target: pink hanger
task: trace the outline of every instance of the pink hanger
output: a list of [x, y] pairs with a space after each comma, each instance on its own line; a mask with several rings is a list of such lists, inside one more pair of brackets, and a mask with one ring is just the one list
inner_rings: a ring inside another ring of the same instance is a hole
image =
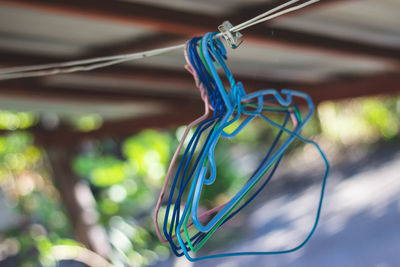
[[[161, 204], [163, 198], [168, 184], [172, 174], [173, 167], [180, 152], [184, 142], [190, 130], [195, 126], [199, 124], [203, 121], [208, 118], [210, 108], [213, 109], [208, 100], [207, 92], [205, 87], [200, 81], [198, 76], [190, 62], [188, 56], [187, 47], [187, 43], [185, 48], [184, 53], [187, 63], [185, 67], [193, 76], [195, 81], [196, 87], [198, 87], [200, 91], [202, 100], [204, 101], [205, 107], [205, 113], [200, 117], [191, 123], [187, 126], [179, 144], [173, 156], [169, 167], [167, 173], [165, 181], [162, 188], [159, 196], [154, 214], [153, 220], [157, 235], [159, 239], [163, 244], [169, 242], [162, 236], [161, 231], [159, 227], [158, 220], [158, 215]], [[204, 218], [215, 212], [216, 212], [223, 208], [225, 204], [219, 206], [205, 212], [200, 215], [199, 218]], [[187, 226], [189, 227], [193, 225], [193, 221]], [[174, 236], [171, 238], [175, 238], [175, 234]]]

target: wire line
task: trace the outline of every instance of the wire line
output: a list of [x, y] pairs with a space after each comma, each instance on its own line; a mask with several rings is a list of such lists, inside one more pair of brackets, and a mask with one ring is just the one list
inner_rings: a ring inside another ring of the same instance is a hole
[[[27, 66], [4, 68], [0, 69], [0, 80], [4, 80], [52, 75], [64, 73], [69, 73], [83, 71], [88, 71], [113, 65], [122, 63], [128, 61], [136, 60], [163, 54], [176, 50], [185, 48], [185, 44], [178, 45], [155, 49], [142, 52], [117, 55], [100, 57], [57, 63], [44, 64]], [[299, 1], [300, 0], [292, 0], [259, 15], [251, 19], [233, 27], [230, 31], [236, 32], [283, 15], [305, 7], [321, 0], [310, 0], [304, 3], [279, 11], [280, 10]], [[223, 33], [219, 33], [215, 37], [221, 37]]]

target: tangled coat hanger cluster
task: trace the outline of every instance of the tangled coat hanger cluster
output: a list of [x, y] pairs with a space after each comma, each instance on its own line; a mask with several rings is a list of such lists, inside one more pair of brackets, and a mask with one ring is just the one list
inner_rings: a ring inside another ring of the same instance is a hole
[[[159, 196], [154, 216], [154, 224], [160, 241], [170, 244], [173, 253], [177, 256], [185, 255], [188, 260], [193, 261], [230, 256], [278, 254], [293, 252], [306, 244], [316, 229], [320, 214], [329, 165], [328, 161], [319, 146], [314, 142], [299, 135], [302, 128], [310, 119], [314, 110], [313, 104], [309, 96], [301, 92], [290, 90], [283, 90], [279, 92], [273, 89], [265, 89], [247, 94], [241, 82], [236, 82], [225, 62], [227, 58], [225, 48], [220, 38], [216, 37], [217, 33], [208, 33], [203, 37], [197, 37], [187, 42], [185, 47], [186, 69], [193, 75], [196, 85], [199, 89], [205, 106], [205, 113], [199, 118], [188, 125], [171, 162], [164, 185]], [[189, 251], [198, 251], [214, 233], [243, 209], [262, 191], [269, 182], [277, 169], [286, 151], [295, 139], [312, 144], [319, 152], [326, 166], [322, 182], [320, 198], [318, 202], [314, 224], [303, 242], [290, 249], [278, 251], [223, 253], [194, 258]], [[201, 193], [218, 179], [217, 170], [214, 155], [214, 149], [221, 138], [231, 139], [238, 135], [248, 124], [257, 118], [278, 129], [278, 133], [266, 152], [264, 157], [242, 188], [227, 202], [210, 210], [199, 214]], [[197, 126], [187, 145], [177, 168], [174, 170], [176, 161], [190, 130]], [[161, 224], [158, 223], [160, 207], [164, 199], [168, 187], [169, 189], [165, 211]], [[305, 102], [308, 112], [302, 114], [296, 103], [298, 99]], [[229, 86], [227, 91], [217, 70], [218, 67], [222, 69]], [[285, 118], [281, 124], [272, 119], [273, 114], [283, 114]], [[227, 127], [234, 128], [232, 132], [227, 132]], [[292, 127], [288, 128], [290, 119]], [[210, 110], [214, 111], [210, 117]]]

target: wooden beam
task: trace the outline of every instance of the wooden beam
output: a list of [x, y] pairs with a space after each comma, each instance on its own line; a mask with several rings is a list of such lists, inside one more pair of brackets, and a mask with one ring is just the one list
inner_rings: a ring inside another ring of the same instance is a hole
[[221, 19], [215, 20], [217, 18], [205, 15], [183, 11], [177, 11], [167, 8], [139, 3], [135, 3], [124, 1], [90, 0], [83, 1], [75, 0], [60, 0], [56, 2], [49, 0], [5, 0], [1, 2], [14, 6], [39, 10], [51, 13], [55, 13], [70, 16], [76, 16], [131, 25], [155, 31], [187, 35], [192, 35], [205, 32], [204, 28], [215, 29], [222, 22]]
[[[258, 15], [264, 11], [270, 10], [288, 1], [276, 0], [267, 1], [256, 3], [250, 2], [245, 4], [245, 2], [238, 7], [234, 9], [230, 16], [232, 18], [232, 22], [239, 23], [250, 19]], [[329, 6], [349, 2], [350, 0], [325, 0], [316, 2], [311, 5], [307, 6], [306, 8], [300, 9], [295, 12], [288, 13], [281, 16], [279, 18], [285, 17], [296, 16], [302, 13], [312, 12], [313, 10], [325, 8], [329, 8]], [[298, 2], [291, 5], [287, 6], [287, 8], [306, 2], [306, 0], [302, 0]], [[357, 0], [352, 0], [353, 1], [359, 1]]]
[[26, 51], [8, 51], [4, 49], [0, 49], [0, 64], [1, 68], [12, 67], [23, 65], [28, 65], [45, 64], [50, 63], [54, 61], [62, 61], [66, 59], [67, 58], [44, 55], [37, 55], [25, 52]]
[[[396, 48], [386, 47], [378, 45], [366, 43], [361, 43], [358, 41], [344, 39], [340, 39], [326, 35], [322, 35], [309, 32], [302, 32], [275, 26], [269, 26], [265, 31], [272, 32], [272, 40], [278, 40], [288, 42], [292, 42], [295, 46], [301, 39], [301, 44], [307, 49], [312, 48], [311, 52], [329, 50], [334, 55], [342, 56], [347, 55], [355, 58], [361, 55], [364, 55], [369, 58], [383, 60], [398, 67], [400, 66], [400, 49]], [[257, 28], [249, 29], [249, 31], [259, 32], [261, 36], [261, 29]], [[313, 48], [314, 44], [315, 44], [319, 45]]]
[[[161, 32], [170, 33], [190, 37], [203, 34], [210, 31], [216, 31], [218, 25], [226, 19], [233, 19], [228, 16], [214, 16], [185, 11], [181, 11], [138, 3], [134, 3], [122, 1], [94, 0], [87, 0], [83, 1], [75, 0], [61, 0], [57, 1], [45, 0], [5, 0], [2, 2], [11, 5], [40, 10], [70, 16], [78, 16], [89, 18], [116, 22], [145, 28]], [[373, 58], [398, 63], [400, 60], [400, 54], [398, 49], [389, 48], [376, 45], [372, 45], [354, 41], [348, 42], [344, 39], [304, 33], [282, 28], [257, 26], [244, 31], [246, 40], [268, 44], [291, 47], [293, 49], [303, 49], [336, 55]], [[346, 45], [337, 46], [328, 44], [333, 41], [336, 44], [344, 42]], [[312, 36], [312, 43], [307, 39]], [[351, 44], [352, 47], [348, 48], [347, 44]], [[357, 49], [353, 48], [355, 45]]]
[[[202, 103], [200, 97], [196, 98], [187, 98], [183, 95], [180, 97], [166, 97], [163, 95], [143, 95], [139, 93], [131, 92], [112, 92], [112, 90], [100, 91], [93, 91], [93, 89], [85, 89], [62, 87], [58, 87], [34, 86], [29, 88], [24, 86], [20, 87], [14, 85], [9, 87], [0, 88], [0, 96], [10, 96], [31, 99], [38, 99], [50, 101], [61, 101], [59, 100], [93, 103], [123, 103], [150, 102], [162, 104], [173, 107], [179, 106], [189, 108], [195, 105], [201, 107]], [[400, 92], [400, 73], [394, 73], [392, 74], [385, 74], [375, 75], [368, 77], [361, 77], [343, 81], [333, 81], [306, 85], [302, 84], [294, 85], [286, 88], [307, 92], [317, 102], [362, 96], [370, 95], [389, 94]]]
[[198, 96], [185, 94], [151, 93], [143, 91], [136, 91], [132, 90], [118, 91], [113, 88], [98, 90], [94, 88], [77, 88], [62, 86], [46, 86], [32, 82], [26, 83], [20, 81], [16, 82], [11, 82], [0, 84], [0, 96], [16, 97], [22, 99], [52, 101], [76, 102], [84, 104], [86, 103], [113, 104], [132, 103], [132, 104], [140, 102], [149, 103], [155, 103], [167, 108], [176, 106], [189, 107], [201, 105], [200, 92]]
[[[70, 145], [87, 138], [96, 138], [123, 137], [131, 135], [143, 129], [150, 128], [162, 129], [185, 124], [202, 115], [203, 106], [200, 102], [194, 106], [176, 105], [163, 114], [117, 121], [107, 122], [99, 129], [91, 132], [79, 132], [65, 127], [50, 131], [36, 127], [31, 130], [39, 140], [55, 139], [51, 142], [61, 142], [66, 145]], [[400, 77], [399, 73], [388, 73], [369, 77], [365, 77], [347, 81], [340, 81], [328, 83], [322, 83], [318, 85], [301, 86], [293, 87], [294, 89], [308, 93], [312, 98], [315, 105], [323, 101], [365, 96], [392, 94], [400, 93]]]
[[[39, 143], [48, 142], [62, 146], [68, 146], [75, 145], [84, 140], [89, 139], [120, 138], [128, 137], [145, 129], [166, 129], [182, 125], [186, 125], [195, 119], [201, 116], [204, 111], [202, 105], [190, 109], [177, 107], [173, 110], [166, 112], [162, 114], [144, 117], [132, 118], [108, 122], [104, 123], [100, 129], [88, 132], [82, 132], [62, 126], [52, 130], [43, 129], [40, 125], [27, 130], [35, 135], [35, 142]], [[5, 133], [10, 132], [2, 130], [0, 133]]]
[[345, 81], [327, 82], [317, 85], [299, 86], [295, 89], [301, 91], [308, 93], [316, 104], [328, 100], [338, 100], [342, 99], [366, 96], [396, 94], [400, 93], [400, 73], [386, 73], [384, 74], [374, 75], [367, 77], [361, 77]]
[[[112, 88], [99, 91], [94, 88], [70, 88], [63, 86], [45, 86], [39, 83], [32, 83], [32, 79], [26, 82], [21, 81], [0, 82], [0, 94], [27, 97], [38, 97], [52, 99], [60, 99], [82, 101], [100, 102], [104, 101], [111, 102], [150, 101], [171, 106], [192, 105], [201, 106], [201, 101], [199, 97], [191, 96], [184, 94], [168, 94], [168, 92], [157, 94], [144, 91], [118, 91]], [[368, 77], [355, 77], [343, 80], [338, 79], [316, 84], [294, 83], [289, 84], [281, 83], [274, 84], [266, 80], [260, 79], [242, 79], [238, 77], [243, 83], [248, 91], [251, 91], [268, 87], [272, 84], [271, 88], [292, 88], [296, 90], [307, 92], [314, 98], [316, 102], [369, 95], [398, 93], [400, 81], [399, 73], [390, 73], [388, 74], [372, 75]], [[128, 75], [137, 79], [152, 79], [158, 75], [164, 79], [173, 82], [188, 83], [188, 90], [194, 89], [193, 84], [192, 77], [187, 73], [174, 70], [166, 70], [154, 68], [115, 66], [107, 69], [98, 70], [98, 74], [107, 75], [114, 73], [121, 75]]]

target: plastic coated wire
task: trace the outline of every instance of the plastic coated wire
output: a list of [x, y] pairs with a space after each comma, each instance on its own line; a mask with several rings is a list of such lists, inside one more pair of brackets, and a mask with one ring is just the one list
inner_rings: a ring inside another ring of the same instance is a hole
[[[247, 205], [249, 203], [247, 202], [245, 205]], [[254, 195], [251, 199], [255, 197]], [[223, 221], [226, 222], [226, 221], [227, 220]], [[260, 192], [259, 190], [258, 192]], [[233, 215], [234, 215], [234, 214], [233, 213]], [[185, 232], [185, 234], [186, 234], [186, 233]], [[189, 243], [190, 245], [190, 242]]]
[[[197, 39], [198, 41], [198, 38], [194, 39], [196, 40]], [[190, 244], [191, 244], [190, 240], [189, 243]], [[195, 45], [194, 47], [196, 47]], [[178, 203], [178, 202], [177, 201], [177, 203]], [[156, 227], [157, 227], [157, 226], [156, 225]], [[173, 228], [173, 227], [172, 226], [172, 228]]]
[[[175, 212], [178, 210], [177, 214], [179, 215], [179, 205], [177, 208], [175, 204], [174, 214], [173, 212], [172, 222], [173, 221], [174, 221], [176, 214]], [[191, 40], [192, 45], [191, 47], [193, 48], [193, 42], [197, 41], [200, 39], [198, 38]], [[170, 236], [172, 233], [173, 226], [171, 225], [169, 233]], [[181, 168], [181, 164], [178, 170], [178, 175]], [[187, 163], [184, 170], [184, 173], [187, 167]], [[207, 75], [208, 73], [206, 72], [203, 74]], [[214, 109], [217, 111], [218, 111], [218, 108]], [[197, 145], [198, 140], [197, 138], [196, 143]], [[182, 177], [181, 184], [182, 184], [183, 179]], [[185, 156], [187, 152], [187, 150], [186, 149]], [[191, 158], [192, 154], [192, 152], [190, 155]], [[166, 211], [166, 215], [168, 212], [169, 211]], [[197, 47], [195, 46], [194, 46], [195, 49]], [[175, 202], [178, 203], [179, 203], [179, 201]], [[213, 102], [212, 99], [211, 102]], [[195, 163], [198, 164], [198, 162]], [[170, 207], [166, 208], [169, 209], [169, 208]], [[194, 136], [192, 139], [193, 140]], [[181, 163], [183, 162], [182, 160]], [[199, 63], [198, 61], [197, 63]], [[190, 144], [189, 145], [190, 147]], [[196, 148], [196, 145], [195, 146]], [[171, 198], [171, 195], [170, 196]], [[177, 219], [178, 221], [178, 218]]]
[[[282, 158], [283, 158], [283, 153], [273, 167], [271, 172], [268, 177], [261, 186], [246, 202], [241, 205], [238, 209], [231, 213], [227, 213], [221, 221], [211, 230], [205, 234], [204, 232], [204, 238], [202, 237], [200, 243], [195, 247], [191, 244], [187, 228], [188, 219], [191, 212], [192, 204], [190, 206], [189, 211], [185, 219], [184, 226], [184, 231], [186, 239], [192, 251], [196, 251], [201, 248], [214, 232], [224, 224], [232, 218], [244, 208], [262, 191], [269, 182], [277, 169]], [[263, 160], [261, 162], [259, 168], [264, 164], [277, 144], [279, 139], [283, 132], [281, 129], [280, 131], [275, 139]], [[282, 127], [285, 127], [288, 121], [289, 116], [286, 116], [285, 120]], [[257, 169], [252, 176], [259, 170]]]
[[[191, 250], [196, 251], [199, 249], [210, 236], [218, 227], [216, 227], [209, 232], [207, 234], [203, 233], [203, 236], [198, 248], [194, 249], [188, 237], [187, 226], [188, 216], [186, 216], [184, 228], [185, 236], [187, 237], [188, 243], [191, 249]], [[226, 219], [225, 219], [223, 223], [224, 223], [230, 219], [242, 209], [249, 204], [251, 200], [255, 198], [257, 196], [256, 195], [263, 189], [259, 190], [238, 209], [233, 213], [231, 214], [226, 214], [230, 216]], [[267, 153], [265, 157], [260, 164], [263, 164], [269, 156], [279, 140], [282, 133], [282, 131], [280, 131]], [[280, 159], [279, 159], [277, 164], [275, 164], [275, 165], [272, 172], [262, 186], [264, 188], [266, 184], [272, 176], [276, 169], [277, 169]], [[288, 120], [288, 116], [287, 116], [282, 126], [285, 127], [286, 124]]]
[[[309, 102], [310, 113], [301, 124], [297, 126], [295, 131], [291, 131], [280, 125], [272, 121], [268, 118], [261, 114], [260, 115], [264, 120], [285, 132], [290, 134], [290, 139], [297, 138], [303, 141], [314, 144], [319, 151], [327, 166], [322, 185], [320, 199], [314, 224], [310, 232], [301, 244], [288, 250], [265, 252], [225, 253], [227, 254], [212, 255], [195, 259], [190, 257], [187, 251], [196, 250], [203, 245], [207, 238], [218, 228], [236, 213], [232, 212], [243, 198], [255, 185], [262, 176], [273, 166], [267, 162], [278, 163], [281, 159], [287, 148], [279, 149], [278, 158], [275, 157], [273, 162], [267, 160], [270, 155], [267, 155], [266, 157], [254, 173], [253, 176], [258, 177], [256, 182], [250, 181], [251, 186], [247, 188], [246, 194], [242, 194], [240, 199], [232, 206], [228, 212], [224, 213], [224, 216], [212, 230], [206, 233], [199, 232], [192, 237], [188, 237], [187, 227], [186, 227], [191, 209], [195, 203], [191, 200], [193, 196], [193, 186], [199, 182], [192, 181], [192, 185], [182, 216], [180, 210], [180, 206], [181, 200], [184, 190], [188, 184], [193, 174], [193, 170], [198, 169], [198, 166], [205, 167], [205, 161], [209, 159], [203, 147], [189, 176], [185, 181], [184, 177], [185, 170], [180, 181], [180, 187], [178, 197], [175, 203], [174, 208], [173, 220], [170, 226], [170, 234], [175, 230], [180, 247], [174, 246], [180, 250], [179, 254], [184, 254], [189, 260], [194, 261], [205, 259], [229, 256], [251, 255], [276, 254], [288, 253], [296, 250], [303, 246], [311, 237], [318, 223], [323, 197], [327, 175], [329, 169], [329, 165], [323, 153], [320, 149], [317, 144], [298, 135], [299, 130], [310, 117], [313, 111], [312, 103], [307, 95], [293, 91], [284, 90], [281, 92], [287, 96], [285, 100], [273, 90], [263, 90], [247, 95], [242, 95], [245, 102], [244, 106], [248, 106], [256, 110], [249, 110], [243, 109], [243, 113], [252, 116], [256, 112], [264, 111], [264, 107], [260, 106], [263, 100], [265, 94], [274, 94], [275, 99], [281, 104], [286, 105], [292, 101], [292, 95], [303, 97]], [[230, 101], [235, 99], [234, 94], [239, 95], [242, 88], [231, 88], [230, 95]], [[215, 123], [213, 129], [219, 127], [230, 121], [222, 119], [220, 122]], [[226, 92], [225, 89], [218, 86], [218, 79], [216, 79], [218, 89], [221, 94]], [[181, 234], [182, 227], [184, 232], [187, 242], [183, 242]], [[220, 60], [215, 53], [213, 58], [209, 57], [208, 61], [217, 59]], [[203, 43], [202, 48], [207, 53], [209, 48]], [[297, 112], [297, 107], [287, 107], [287, 113], [290, 108]], [[252, 104], [254, 98], [258, 99], [258, 105]], [[172, 185], [170, 197], [174, 192], [175, 185]], [[276, 112], [283, 111], [272, 107], [271, 110]], [[234, 113], [228, 110], [229, 115], [223, 115], [229, 117]], [[214, 79], [218, 75], [211, 70]], [[198, 140], [200, 136], [194, 136], [191, 141], [195, 139]], [[194, 146], [188, 145], [194, 151], [197, 144]], [[208, 142], [212, 130], [208, 135], [206, 143]], [[299, 119], [299, 114], [295, 114], [295, 118]], [[194, 179], [197, 179], [199, 173], [197, 172]], [[275, 164], [271, 172], [274, 174]], [[190, 152], [189, 159], [194, 155]], [[267, 183], [272, 176], [272, 175], [267, 178]], [[190, 160], [186, 160], [187, 167]], [[166, 212], [166, 219], [170, 214]], [[185, 161], [184, 159], [181, 161], [181, 165]], [[251, 196], [250, 201], [255, 197]], [[209, 63], [210, 67], [214, 63]], [[199, 163], [198, 158], [202, 158]], [[263, 169], [263, 165], [268, 167]], [[259, 193], [262, 189], [255, 192]], [[171, 202], [167, 204], [170, 206]]]
[[[36, 71], [34, 72], [28, 72], [33, 75], [37, 74], [39, 76], [40, 70], [46, 70], [51, 75], [61, 73], [81, 71], [87, 71], [108, 66], [124, 62], [158, 55], [167, 53], [175, 50], [184, 48], [184, 44], [181, 45], [178, 45], [162, 48], [150, 50], [143, 52], [119, 55], [80, 60], [60, 63], [54, 63], [41, 65], [37, 65], [21, 67], [16, 67], [0, 69], [0, 75], [7, 74], [11, 75], [12, 74], [17, 75], [17, 73], [31, 71]], [[58, 69], [71, 66], [74, 68], [66, 69]], [[50, 68], [57, 68], [52, 70], [47, 70]], [[3, 76], [0, 76], [0, 79], [3, 79]]]
[[[173, 216], [172, 224], [170, 226], [170, 234], [172, 233], [172, 229], [174, 229], [174, 225], [179, 219], [179, 210], [180, 204], [179, 206], [180, 200], [179, 196], [177, 200], [175, 203], [175, 208], [177, 208], [176, 212]], [[191, 246], [191, 242], [190, 241], [197, 237], [199, 233], [197, 233], [194, 237], [190, 238], [189, 238], [187, 243], [185, 243], [185, 248], [188, 242], [190, 247]], [[200, 246], [207, 240], [201, 237], [201, 243], [198, 245]], [[194, 139], [198, 140], [197, 134], [195, 133], [191, 141], [195, 140]], [[182, 188], [182, 181], [184, 180], [181, 180], [180, 195], [181, 195], [183, 191]], [[186, 153], [185, 151], [184, 157], [181, 162], [181, 163], [185, 161]], [[242, 208], [250, 202], [246, 202], [237, 212]], [[191, 144], [190, 142], [187, 149], [191, 148]], [[269, 156], [270, 152], [267, 152], [267, 157]], [[196, 244], [199, 239], [198, 239], [193, 243]], [[274, 143], [271, 149], [272, 150], [275, 145]], [[168, 210], [166, 213], [166, 218], [168, 215]], [[231, 218], [235, 213], [234, 213], [228, 218]], [[287, 110], [292, 107], [290, 107], [286, 108], [286, 112]], [[172, 188], [176, 187], [173, 183]], [[192, 147], [193, 151], [194, 151], [195, 147]], [[173, 193], [171, 191], [170, 198]], [[168, 204], [167, 210], [169, 209], [169, 205]], [[254, 195], [253, 195], [252, 199], [256, 196]], [[187, 235], [187, 233], [185, 230], [185, 235]], [[206, 235], [202, 234], [202, 237]], [[179, 168], [178, 168], [178, 174], [179, 172]], [[281, 111], [285, 111], [283, 110], [278, 110]], [[265, 162], [265, 159], [262, 161]], [[273, 111], [277, 111], [276, 109]], [[275, 144], [277, 141], [276, 139]], [[187, 183], [184, 184], [187, 185]], [[226, 222], [226, 221], [227, 220], [223, 221]], [[280, 137], [279, 135], [278, 138]]]
[[[185, 151], [172, 184], [171, 191], [170, 195], [169, 195], [167, 207], [165, 213], [165, 217], [163, 227], [164, 234], [166, 238], [169, 242], [173, 251], [176, 255], [180, 253], [176, 251], [178, 247], [173, 242], [171, 238], [173, 231], [175, 223], [179, 218], [180, 213], [179, 210], [180, 205], [179, 204], [184, 190], [180, 190], [174, 206], [172, 217], [172, 221], [168, 232], [167, 227], [167, 223], [169, 216], [169, 210], [172, 204], [172, 199], [174, 195], [174, 189], [179, 180], [180, 188], [184, 188], [188, 184], [189, 180], [183, 180], [188, 170], [188, 165], [198, 144], [201, 134], [208, 128], [212, 126], [219, 117], [215, 116], [215, 117], [203, 122], [196, 130]], [[193, 174], [193, 171], [191, 171], [188, 177], [190, 178]], [[199, 161], [196, 162], [193, 168], [195, 168]], [[204, 147], [200, 153], [200, 154], [204, 152]], [[182, 170], [182, 176], [180, 174]], [[178, 219], [174, 218], [177, 217]]]
[[[166, 222], [165, 220], [164, 222], [164, 232], [166, 235], [168, 240], [172, 234], [174, 222], [175, 220], [176, 224], [179, 220], [179, 213], [180, 205], [178, 205], [182, 192], [180, 192], [174, 208], [174, 211], [172, 217], [172, 221], [173, 223], [171, 224], [169, 233], [166, 233], [166, 228], [165, 230]], [[181, 189], [183, 183], [185, 174], [190, 160], [187, 160], [185, 166], [183, 170], [183, 176], [181, 179]], [[170, 202], [171, 197], [172, 199], [173, 192], [171, 192], [169, 202], [167, 206], [166, 214], [166, 218], [168, 218]], [[193, 174], [194, 169], [195, 170], [197, 165], [199, 164], [199, 160], [197, 160], [189, 176], [190, 178]], [[196, 48], [197, 46], [192, 44], [195, 42], [199, 40], [199, 38], [196, 38], [191, 41], [192, 45], [191, 48], [197, 49]], [[198, 137], [196, 137], [196, 132], [194, 136], [193, 136], [191, 141], [195, 140], [196, 138], [195, 144], [198, 142]], [[177, 172], [178, 176], [182, 166], [182, 165], [180, 165]], [[191, 158], [193, 154], [194, 150], [195, 149], [193, 149], [189, 156], [189, 158]], [[172, 186], [173, 189], [175, 186], [176, 177]], [[199, 60], [197, 64], [198, 67], [201, 63]], [[173, 245], [173, 249], [174, 251], [176, 247], [177, 246]], [[202, 73], [206, 75], [210, 73], [206, 72]], [[184, 156], [184, 159], [187, 153], [186, 149]], [[185, 181], [185, 186], [187, 185], [188, 181], [188, 179], [186, 183]], [[204, 146], [203, 149], [201, 153], [204, 153]], [[190, 142], [189, 145], [187, 149], [191, 146]], [[181, 164], [185, 161], [182, 159]], [[193, 147], [195, 148], [197, 146], [196, 145]], [[211, 136], [209, 135], [208, 139]], [[197, 55], [196, 52], [195, 55]], [[200, 125], [199, 128], [201, 128]], [[203, 70], [204, 71], [204, 67]]]
[[[228, 121], [233, 112], [232, 106], [228, 106], [228, 110], [221, 122], [217, 130], [213, 132], [212, 143], [207, 143], [205, 145], [209, 151], [207, 155], [209, 159], [211, 176], [208, 181], [205, 177], [206, 167], [196, 170], [196, 186], [193, 182], [192, 188], [190, 192], [193, 193], [193, 199], [194, 207], [192, 210], [192, 219], [194, 224], [200, 231], [205, 232], [209, 231], [238, 200], [251, 184], [245, 185], [208, 223], [204, 227], [199, 221], [197, 217], [197, 209], [201, 192], [203, 185], [212, 183], [215, 178], [216, 174], [215, 162], [213, 158], [213, 151], [218, 139], [223, 129], [231, 123], [231, 121], [237, 120], [240, 116], [240, 112], [233, 120]], [[291, 101], [291, 94], [296, 95], [306, 99], [309, 97], [304, 94], [292, 91], [285, 91], [282, 93], [287, 94], [287, 99], [283, 99], [275, 90], [261, 90], [263, 91], [256, 92], [243, 97], [243, 99], [251, 99], [266, 94], [272, 94], [281, 105], [289, 105]], [[277, 152], [274, 154], [265, 168], [266, 168], [275, 161], [279, 154], [286, 149], [293, 140], [293, 137], [289, 137], [279, 148]], [[216, 79], [217, 85], [220, 83], [220, 78], [217, 79], [218, 74], [212, 64], [211, 58], [207, 56], [208, 50], [204, 42], [203, 45], [206, 60], [213, 74]], [[304, 121], [295, 131], [299, 132], [304, 124], [309, 120], [313, 111], [311, 102], [309, 102], [309, 106], [310, 112]], [[204, 38], [208, 42], [212, 39], [213, 34], [206, 34]], [[202, 160], [204, 160], [205, 154], [202, 155]], [[219, 88], [222, 95], [223, 89]], [[221, 59], [220, 64], [224, 64]], [[263, 170], [260, 170], [259, 176]], [[218, 54], [214, 56], [218, 58]], [[215, 42], [209, 42], [213, 44]]]
[[[291, 249], [279, 251], [263, 252], [250, 252], [228, 253], [215, 255], [205, 256], [207, 257], [194, 258], [190, 257], [190, 256], [185, 249], [187, 244], [185, 242], [185, 248], [182, 249], [185, 255], [189, 260], [194, 261], [206, 259], [222, 257], [229, 256], [256, 255], [275, 254], [279, 254], [292, 252], [300, 248], [306, 244], [313, 234], [318, 223], [320, 213], [322, 204], [323, 196], [324, 191], [326, 182], [327, 174], [329, 170], [329, 164], [326, 159], [323, 153], [317, 144], [300, 136], [295, 132], [286, 129], [277, 124], [266, 117], [262, 116], [266, 121], [277, 127], [301, 140], [314, 145], [318, 150], [323, 158], [326, 165], [326, 169], [323, 180], [322, 184], [320, 200], [318, 204], [317, 214], [313, 226], [311, 230], [303, 242], [299, 245]], [[182, 224], [188, 210], [187, 209], [190, 201], [186, 203], [186, 207], [182, 216], [183, 216], [177, 228], [179, 230], [182, 228]], [[182, 244], [182, 238], [179, 231], [178, 232], [177, 237], [179, 242]], [[191, 193], [190, 191], [189, 200], [191, 197]]]
[[[283, 254], [293, 252], [299, 249], [305, 245], [309, 241], [315, 230], [318, 224], [320, 216], [326, 183], [327, 177], [329, 170], [329, 165], [328, 161], [326, 157], [320, 148], [316, 143], [301, 136], [293, 132], [283, 128], [271, 121], [269, 122], [277, 127], [282, 129], [286, 132], [293, 135], [297, 138], [316, 147], [324, 161], [326, 168], [323, 178], [322, 183], [320, 197], [317, 208], [316, 216], [312, 227], [309, 233], [303, 241], [298, 245], [290, 249], [278, 251], [256, 252], [248, 252], [226, 253], [218, 254], [201, 257], [197, 258], [193, 258], [189, 255], [187, 250], [183, 250], [183, 252], [189, 261], [196, 261], [208, 259], [218, 258], [232, 256], [260, 255], [264, 255]], [[183, 242], [182, 238], [178, 230], [177, 239], [181, 245]], [[177, 228], [179, 230], [183, 225], [182, 219]], [[264, 119], [269, 120], [266, 116]], [[187, 209], [183, 212], [186, 213]]]
[[[201, 81], [196, 71], [196, 69], [191, 62], [189, 54], [190, 42], [186, 42], [186, 47], [184, 51], [185, 58], [187, 63], [185, 67], [192, 75], [195, 81], [196, 86], [200, 90], [201, 98], [204, 102], [205, 110], [203, 115], [189, 124], [186, 128], [181, 139], [177, 148], [171, 160], [171, 162], [166, 175], [165, 180], [159, 195], [154, 213], [153, 220], [157, 236], [162, 243], [167, 243], [169, 240], [165, 239], [161, 233], [160, 227], [158, 221], [158, 216], [163, 198], [166, 191], [169, 183], [171, 179], [173, 168], [175, 165], [178, 156], [191, 129], [207, 119], [209, 114], [210, 109], [213, 109], [209, 102], [208, 98], [207, 89]], [[204, 217], [208, 216], [221, 208], [224, 205], [220, 205], [201, 214], [200, 217]], [[176, 238], [176, 236], [172, 236], [172, 239]], [[189, 227], [193, 225], [190, 223]]]
[[[181, 180], [181, 183], [179, 196], [177, 200], [175, 206], [180, 207], [179, 202], [180, 204], [180, 199], [179, 197], [182, 195], [184, 188], [182, 190], [182, 181], [184, 180]], [[191, 148], [193, 149], [191, 150], [194, 151], [196, 146], [194, 146], [192, 147], [191, 144], [189, 144], [185, 153], [183, 157], [182, 162], [183, 164], [185, 157], [186, 159], [187, 150]], [[172, 232], [172, 231], [174, 223], [172, 223], [170, 227], [170, 229], [169, 236]], [[195, 132], [194, 137], [196, 140], [197, 141], [199, 137], [197, 135]], [[169, 204], [168, 202], [166, 213], [170, 213], [168, 211]], [[248, 204], [249, 202], [248, 200], [244, 205], [244, 206]], [[186, 182], [183, 187], [185, 187], [187, 186], [187, 182]], [[179, 216], [179, 212], [178, 212], [174, 215]], [[196, 238], [198, 235], [197, 233], [195, 237], [192, 238]], [[174, 188], [175, 184], [174, 185], [173, 183], [172, 188]], [[172, 192], [171, 192], [170, 196], [174, 193]], [[193, 154], [190, 155], [190, 156], [191, 157]], [[179, 170], [178, 168], [178, 172], [179, 174]], [[192, 174], [188, 176], [192, 176]], [[200, 131], [199, 136], [201, 133]], [[255, 196], [251, 197], [254, 198]], [[277, 142], [277, 141], [278, 140], [274, 141]], [[266, 159], [262, 160], [265, 161], [265, 160]], [[190, 177], [187, 178], [190, 179]], [[237, 213], [239, 211], [238, 209]], [[232, 217], [234, 215], [233, 213]], [[191, 242], [188, 243], [191, 244]], [[241, 208], [243, 208], [242, 206]], [[279, 136], [278, 137], [279, 139]], [[268, 155], [267, 156], [268, 158]], [[173, 220], [174, 222], [174, 219]]]

